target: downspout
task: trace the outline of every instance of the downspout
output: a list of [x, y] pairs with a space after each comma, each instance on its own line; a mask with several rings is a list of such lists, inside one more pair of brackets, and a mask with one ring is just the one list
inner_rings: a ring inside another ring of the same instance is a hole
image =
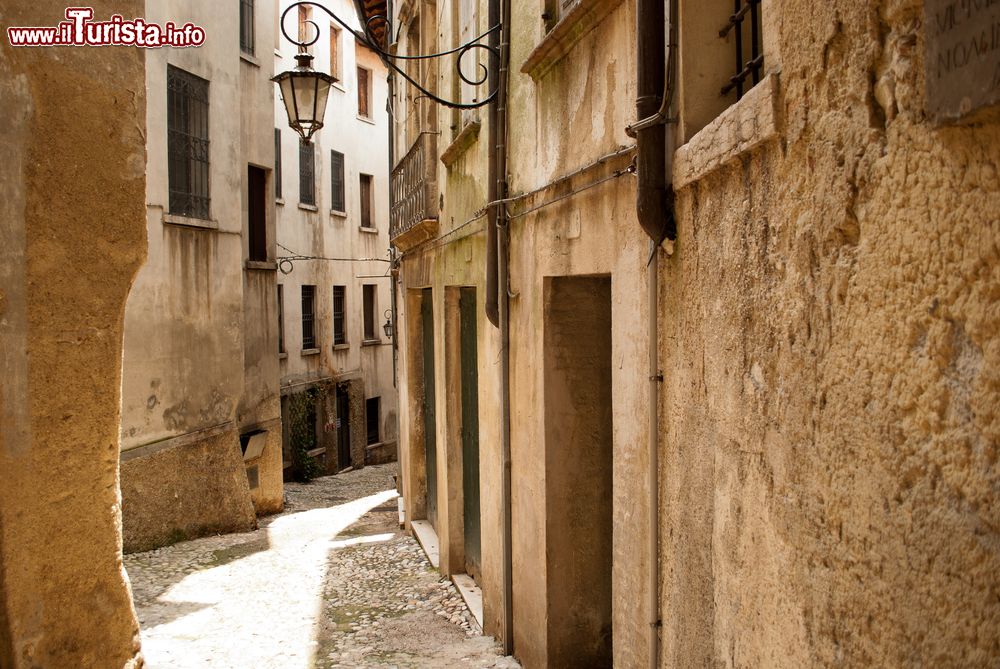
[[659, 533], [659, 427], [658, 422], [659, 388], [662, 378], [659, 368], [658, 351], [658, 251], [662, 241], [676, 239], [676, 224], [673, 211], [672, 160], [675, 136], [674, 118], [676, 52], [677, 0], [667, 0], [669, 11], [666, 31], [669, 35], [669, 47], [664, 44], [664, 3], [660, 0], [637, 0], [636, 16], [637, 26], [637, 122], [626, 130], [629, 135], [637, 138], [637, 219], [650, 239], [650, 253], [647, 270], [648, 371], [647, 500], [648, 515], [647, 536], [647, 601], [649, 632], [648, 669], [658, 669], [660, 656]]
[[[492, 203], [500, 199], [498, 183], [498, 163], [498, 119], [500, 102], [505, 93], [499, 82], [501, 64], [497, 58], [491, 57], [489, 61], [489, 81], [491, 87], [497, 86], [497, 96], [487, 107], [488, 145], [487, 201]], [[498, 292], [497, 219], [499, 207], [493, 204], [489, 210], [486, 225], [486, 272], [485, 289], [486, 293], [485, 310], [487, 318], [495, 327], [499, 327], [498, 302]], [[488, 0], [488, 25], [495, 26], [501, 22], [501, 0]], [[488, 44], [499, 53], [501, 33], [506, 30], [506, 26], [502, 26], [500, 31], [490, 32]]]
[[[508, 656], [514, 653], [512, 586], [512, 496], [510, 417], [510, 394], [509, 251], [509, 231], [506, 204], [496, 204], [490, 217], [494, 224], [495, 237], [487, 236], [495, 241], [497, 274], [495, 289], [489, 294], [496, 302], [500, 333], [500, 359], [501, 365], [500, 388], [501, 405], [502, 513], [503, 548], [503, 653]], [[500, 61], [498, 65], [498, 94], [495, 105], [491, 105], [491, 111], [495, 109], [495, 117], [490, 125], [495, 155], [491, 164], [494, 168], [491, 202], [508, 197], [507, 170], [507, 117], [510, 31], [510, 0], [490, 0], [492, 13], [494, 4], [498, 4], [499, 16], [495, 17], [502, 26], [500, 34], [492, 33], [491, 38], [500, 38]]]

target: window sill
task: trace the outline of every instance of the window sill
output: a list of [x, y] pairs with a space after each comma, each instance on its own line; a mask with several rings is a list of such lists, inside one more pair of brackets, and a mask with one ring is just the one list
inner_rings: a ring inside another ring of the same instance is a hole
[[283, 205], [285, 204], [285, 200], [283, 198], [279, 197], [275, 199], [275, 203], [278, 205]]
[[359, 231], [364, 233], [378, 235], [378, 229], [374, 227], [370, 227], [362, 225], [358, 227]]
[[278, 356], [279, 360], [283, 360], [287, 359], [288, 355], [287, 352], [279, 352]]
[[778, 100], [778, 74], [772, 73], [751, 89], [738, 101], [725, 110], [714, 120], [691, 137], [689, 141], [674, 153], [673, 184], [675, 190], [679, 190], [697, 181], [779, 135], [776, 107]]
[[191, 217], [174, 214], [164, 213], [161, 221], [165, 224], [203, 229], [218, 230], [219, 226], [218, 221]]
[[478, 121], [472, 121], [465, 124], [456, 137], [441, 155], [440, 160], [446, 167], [450, 167], [477, 141], [482, 124]]
[[356, 116], [357, 120], [367, 123], [371, 125], [376, 125], [376, 123], [373, 119], [369, 117], [365, 117], [360, 114]]
[[584, 37], [622, 3], [622, 0], [577, 0], [530, 53], [521, 68], [521, 72], [530, 75], [536, 83]]
[[298, 208], [306, 211], [317, 212], [319, 210], [317, 206], [304, 203], [298, 203]]
[[362, 347], [382, 345], [382, 339], [370, 339], [368, 340], [363, 340], [361, 344]]
[[331, 87], [340, 91], [346, 93], [346, 90], [342, 83], [339, 82], [339, 77], [331, 72], [330, 75], [338, 78], [338, 80], [331, 84]]
[[334, 351], [338, 351], [349, 350], [351, 344], [347, 343], [343, 343], [341, 344], [337, 344], [333, 345], [332, 350]]
[[347, 216], [347, 212], [343, 211], [334, 210], [330, 210], [330, 213], [331, 217], [338, 218], [346, 218]]
[[259, 68], [261, 67], [259, 62], [254, 55], [240, 51], [240, 60], [249, 64], [255, 67]]
[[309, 349], [302, 349], [300, 353], [302, 357], [318, 355], [320, 352], [320, 348], [311, 348]]
[[277, 271], [277, 263], [274, 261], [267, 261], [245, 260], [245, 269], [252, 270]]

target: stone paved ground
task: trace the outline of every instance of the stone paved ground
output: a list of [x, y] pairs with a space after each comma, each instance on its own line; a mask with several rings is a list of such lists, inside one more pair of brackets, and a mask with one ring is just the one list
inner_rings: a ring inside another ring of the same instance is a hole
[[413, 538], [398, 529], [392, 464], [318, 479], [309, 484], [286, 484], [286, 511], [262, 520], [256, 532], [209, 537], [125, 557], [142, 631], [142, 651], [148, 667], [155, 669], [238, 668], [242, 669], [371, 668], [517, 668], [517, 662], [499, 656], [499, 647], [492, 637], [484, 637], [451, 582], [441, 580]]

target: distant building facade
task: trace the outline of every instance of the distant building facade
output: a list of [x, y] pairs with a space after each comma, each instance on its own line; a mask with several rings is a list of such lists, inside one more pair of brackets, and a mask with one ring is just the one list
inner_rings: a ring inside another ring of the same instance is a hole
[[277, 351], [274, 210], [273, 96], [274, 6], [269, 2], [246, 0], [227, 4], [179, 2], [147, 3], [146, 19], [157, 22], [190, 21], [206, 29], [206, 44], [192, 49], [153, 49], [146, 51], [147, 203], [148, 257], [133, 286], [125, 312], [121, 439], [123, 519], [125, 550], [139, 550], [210, 532], [254, 528], [256, 515], [282, 509], [281, 444]]
[[[393, 345], [384, 328], [391, 319], [392, 307], [388, 228], [388, 127], [386, 68], [375, 53], [356, 40], [354, 34], [316, 7], [297, 6], [286, 17], [286, 29], [294, 38], [311, 39], [317, 26], [320, 36], [309, 48], [315, 69], [332, 74], [337, 80], [330, 92], [323, 128], [306, 144], [289, 125], [280, 95], [274, 99], [274, 151], [279, 156], [276, 229], [280, 267], [277, 290], [282, 415], [284, 419], [284, 468], [286, 478], [300, 478], [395, 460], [397, 431]], [[280, 36], [274, 58], [275, 71], [294, 69], [298, 47]], [[328, 7], [357, 30], [360, 26], [354, 5], [348, 0], [327, 3]], [[281, 1], [281, 13], [294, 3]]]

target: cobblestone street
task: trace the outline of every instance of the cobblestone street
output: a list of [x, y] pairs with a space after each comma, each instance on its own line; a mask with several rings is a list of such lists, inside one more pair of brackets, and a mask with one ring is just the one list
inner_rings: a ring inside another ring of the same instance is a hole
[[399, 530], [394, 479], [395, 463], [322, 478], [307, 484], [286, 484], [286, 511], [262, 520], [256, 532], [209, 537], [125, 557], [142, 631], [142, 652], [148, 667], [155, 669], [225, 668], [390, 667], [518, 667], [513, 660], [499, 656], [499, 644], [483, 634], [456, 589], [432, 568], [415, 539]]

